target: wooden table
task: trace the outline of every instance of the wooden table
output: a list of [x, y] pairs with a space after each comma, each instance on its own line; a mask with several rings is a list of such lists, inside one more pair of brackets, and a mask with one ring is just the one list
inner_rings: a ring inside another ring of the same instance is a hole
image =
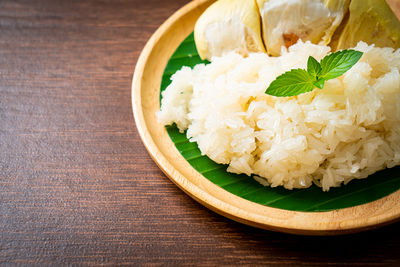
[[214, 213], [197, 203], [177, 188], [158, 168], [146, 151], [138, 135], [132, 115], [130, 87], [135, 64], [145, 43], [160, 24], [188, 1], [138, 0], [59, 1], [51, 0], [0, 0], [0, 264], [21, 265], [169, 265], [173, 266], [182, 265], [337, 265], [342, 263], [362, 266], [383, 264], [392, 265], [400, 264], [400, 223], [377, 230], [348, 236], [326, 237], [296, 236], [260, 230], [237, 223]]

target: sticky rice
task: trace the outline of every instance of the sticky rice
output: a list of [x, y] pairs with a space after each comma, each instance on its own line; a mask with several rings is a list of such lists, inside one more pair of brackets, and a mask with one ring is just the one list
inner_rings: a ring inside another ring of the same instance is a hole
[[184, 67], [172, 76], [172, 82], [162, 94], [162, 105], [157, 115], [160, 122], [165, 125], [176, 124], [180, 131], [187, 131], [187, 136], [191, 142], [197, 142], [199, 149], [215, 162], [228, 165], [227, 172], [251, 174], [264, 185], [283, 186], [288, 189], [309, 187], [313, 182], [325, 191], [355, 179], [364, 178], [381, 169], [394, 167], [400, 163], [400, 49], [378, 48], [360, 42], [354, 49], [364, 52], [361, 60], [342, 76], [326, 82], [322, 90], [316, 89], [311, 92], [292, 97], [277, 97], [266, 95], [265, 91], [269, 84], [279, 75], [293, 68], [306, 68], [307, 59], [310, 55], [320, 60], [330, 52], [330, 47], [300, 42], [283, 51], [281, 57], [271, 57], [263, 53], [254, 53], [245, 58], [235, 53], [213, 58], [209, 65], [199, 64], [192, 69]]

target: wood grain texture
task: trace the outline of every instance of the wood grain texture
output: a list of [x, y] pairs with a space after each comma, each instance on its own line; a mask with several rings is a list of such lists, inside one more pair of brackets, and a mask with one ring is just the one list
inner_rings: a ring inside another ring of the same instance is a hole
[[399, 223], [373, 231], [348, 236], [330, 237], [301, 237], [265, 231], [239, 224], [216, 214], [194, 201], [167, 179], [148, 155], [139, 137], [132, 117], [130, 89], [134, 66], [143, 47], [157, 27], [175, 11], [188, 2], [183, 0], [111, 1], [1, 0], [0, 5], [0, 255], [0, 265], [103, 265], [107, 266], [124, 265], [263, 265], [336, 265], [343, 264], [369, 266], [381, 264], [395, 266], [400, 263], [400, 234]]
[[387, 3], [399, 20], [400, 20], [400, 0], [386, 0]]

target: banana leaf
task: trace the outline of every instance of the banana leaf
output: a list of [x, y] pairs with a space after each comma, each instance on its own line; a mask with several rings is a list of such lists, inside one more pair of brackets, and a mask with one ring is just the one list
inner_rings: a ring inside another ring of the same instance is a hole
[[[197, 144], [189, 141], [185, 133], [180, 133], [176, 126], [172, 125], [166, 127], [168, 134], [178, 150], [191, 166], [209, 180], [229, 192], [243, 198], [256, 203], [286, 210], [318, 212], [335, 210], [367, 203], [379, 199], [392, 193], [400, 189], [400, 166], [378, 172], [370, 176], [366, 179], [357, 179], [353, 180], [346, 185], [338, 188], [332, 188], [327, 192], [323, 192], [321, 188], [314, 185], [306, 189], [300, 189], [288, 190], [282, 187], [266, 187], [260, 184], [251, 177], [243, 174], [239, 175], [227, 172], [227, 165], [218, 164], [214, 162], [206, 156], [202, 156]], [[160, 91], [160, 102], [161, 100], [161, 93], [170, 83], [171, 75], [184, 66], [192, 67], [200, 63], [208, 64], [210, 62], [201, 60], [196, 49], [192, 32], [180, 45], [169, 60], [163, 74]]]

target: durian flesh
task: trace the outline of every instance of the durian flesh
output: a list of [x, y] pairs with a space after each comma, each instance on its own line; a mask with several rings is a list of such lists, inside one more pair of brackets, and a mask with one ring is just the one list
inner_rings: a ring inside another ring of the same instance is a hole
[[374, 44], [379, 47], [387, 47], [400, 48], [400, 22], [385, 1], [386, 0], [352, 0], [349, 9], [349, 18], [342, 31], [338, 31], [335, 35], [331, 45], [336, 50], [344, 49], [353, 47], [361, 40], [370, 44]]
[[263, 40], [268, 53], [274, 56], [280, 55], [282, 46], [289, 46], [295, 43], [300, 39], [304, 41], [308, 40], [316, 44], [328, 45], [335, 30], [342, 21], [349, 5], [349, 0], [257, 0], [258, 5], [262, 19]]
[[316, 44], [332, 46], [332, 51], [354, 47], [360, 40], [378, 46], [400, 48], [400, 23], [384, 0], [219, 0], [210, 6], [197, 21], [194, 31], [196, 46], [201, 58], [210, 60], [214, 56], [221, 56], [228, 52], [235, 51], [245, 56], [251, 52], [266, 52], [274, 56], [280, 56], [283, 47], [288, 47], [299, 40], [308, 41]]
[[210, 6], [201, 16], [196, 23], [194, 32], [197, 49], [201, 58], [210, 60], [212, 56], [221, 56], [226, 53], [231, 51], [235, 51], [245, 56], [250, 52], [265, 52], [261, 34], [260, 17], [255, 0], [219, 0]]

